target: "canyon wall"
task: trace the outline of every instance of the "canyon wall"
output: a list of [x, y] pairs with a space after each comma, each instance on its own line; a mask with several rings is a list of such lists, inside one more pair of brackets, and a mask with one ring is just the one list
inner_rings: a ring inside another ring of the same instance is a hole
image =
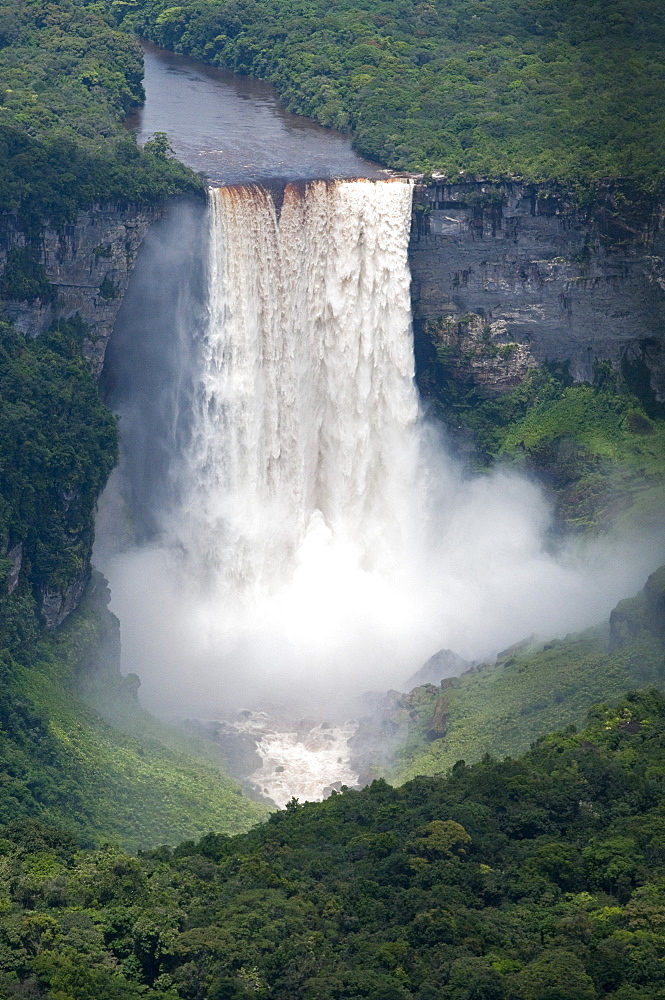
[[613, 188], [587, 208], [578, 207], [567, 194], [516, 182], [497, 185], [474, 183], [451, 185], [433, 182], [416, 187], [410, 256], [416, 337], [453, 347], [466, 354], [478, 380], [494, 393], [513, 387], [531, 365], [546, 361], [567, 362], [575, 380], [591, 380], [595, 361], [609, 360], [618, 367], [624, 360], [644, 362], [657, 397], [665, 395], [665, 352], [663, 348], [665, 307], [665, 238], [662, 206], [635, 201]]
[[[76, 221], [63, 227], [61, 231], [48, 227], [42, 233], [36, 256], [37, 266], [43, 279], [49, 283], [48, 295], [31, 301], [6, 298], [0, 304], [5, 317], [12, 320], [17, 330], [29, 337], [37, 336], [49, 328], [54, 320], [78, 314], [88, 327], [82, 348], [96, 379], [100, 375], [108, 342], [134, 266], [136, 255], [148, 229], [163, 213], [163, 206], [153, 207], [113, 205], [97, 205], [86, 211], [79, 212]], [[91, 522], [77, 525], [68, 535], [68, 543], [80, 552], [81, 568], [67, 584], [39, 587], [38, 601], [44, 625], [50, 630], [60, 624], [79, 604], [90, 576], [90, 559], [94, 530]], [[26, 246], [26, 235], [13, 217], [6, 215], [0, 219], [0, 274], [4, 270], [9, 254]], [[6, 581], [9, 595], [17, 588], [24, 568], [24, 540], [10, 537], [3, 546], [0, 538], [0, 555], [9, 561], [10, 568]], [[76, 499], [75, 493], [64, 491], [61, 498], [63, 517], [67, 523], [67, 512]]]
[[[5, 313], [19, 331], [30, 337], [38, 335], [47, 329], [55, 319], [70, 317], [78, 313], [89, 329], [84, 345], [84, 351], [96, 378], [101, 372], [106, 347], [132, 271], [137, 252], [149, 228], [163, 213], [163, 207], [96, 205], [89, 210], [79, 212], [76, 221], [64, 226], [60, 232], [48, 226], [43, 232], [39, 252], [40, 261], [55, 292], [54, 301], [31, 301], [5, 300], [2, 304]], [[4, 268], [10, 248], [25, 246], [25, 234], [9, 215], [0, 220], [0, 273]]]
[[[665, 232], [662, 207], [633, 201], [614, 188], [588, 208], [579, 208], [567, 194], [516, 182], [499, 185], [472, 183], [451, 185], [433, 182], [416, 186], [409, 253], [417, 355], [444, 345], [464, 359], [467, 374], [493, 394], [516, 386], [531, 366], [547, 361], [568, 363], [575, 379], [590, 380], [597, 360], [640, 363], [658, 399], [665, 397], [665, 359], [663, 321], [665, 314]], [[164, 214], [164, 206], [99, 205], [83, 212], [60, 232], [47, 227], [40, 242], [40, 263], [56, 294], [47, 301], [3, 301], [5, 314], [25, 336], [38, 336], [57, 318], [79, 314], [89, 328], [83, 349], [96, 378], [102, 370], [106, 348], [142, 242], [149, 228]], [[68, 591], [43, 593], [42, 613], [48, 628], [58, 625], [78, 603], [89, 574], [89, 560]], [[25, 245], [25, 236], [10, 216], [0, 219], [0, 273], [12, 248]], [[14, 540], [3, 555], [11, 562], [8, 589], [16, 587], [23, 562], [21, 542]], [[83, 540], [88, 551], [93, 536]]]

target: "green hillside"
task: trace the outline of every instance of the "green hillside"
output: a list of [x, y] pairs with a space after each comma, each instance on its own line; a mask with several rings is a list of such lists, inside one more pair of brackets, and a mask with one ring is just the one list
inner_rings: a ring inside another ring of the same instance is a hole
[[[142, 713], [119, 674], [117, 637], [113, 643], [113, 621], [97, 591], [55, 632], [45, 633], [42, 613], [44, 596], [85, 581], [92, 542], [95, 504], [117, 455], [117, 421], [103, 405], [80, 348], [85, 327], [77, 319], [59, 324], [39, 338], [28, 340], [0, 322], [0, 797], [0, 822], [31, 816], [57, 824], [90, 842], [108, 839], [134, 849], [202, 834], [213, 828], [230, 832], [246, 829], [265, 815], [263, 808], [240, 797], [240, 791], [209, 752]], [[83, 686], [111, 709], [122, 710], [124, 731], [84, 705], [80, 697]], [[1, 553], [21, 552], [18, 567]]]
[[[28, 236], [27, 251], [31, 251], [45, 220], [60, 228], [94, 200], [147, 203], [180, 193], [198, 193], [203, 189], [199, 178], [181, 164], [153, 150], [139, 151], [133, 136], [122, 124], [128, 110], [143, 99], [141, 54], [137, 42], [105, 21], [100, 5], [69, 1], [27, 0], [21, 3], [0, 0], [0, 212], [15, 217]], [[40, 289], [22, 286], [15, 278], [12, 287], [0, 287], [0, 297], [34, 300]], [[20, 270], [30, 278], [30, 260]]]
[[[114, 623], [94, 590], [54, 636], [40, 638], [25, 652], [0, 652], [0, 784], [0, 823], [32, 818], [57, 825], [88, 844], [109, 841], [133, 850], [201, 835], [212, 829], [233, 833], [246, 829], [266, 816], [267, 809], [242, 797], [239, 789], [207, 746], [150, 717], [132, 698], [134, 678], [122, 678], [116, 665], [99, 662]], [[115, 725], [83, 702], [82, 695], [93, 686]]]
[[120, 25], [169, 48], [273, 82], [289, 110], [312, 116], [322, 124], [351, 130], [358, 150], [392, 167], [496, 177], [519, 175], [531, 180], [586, 186], [610, 178], [630, 178], [646, 191], [660, 190], [664, 178], [665, 14], [657, 0], [502, 0], [501, 4], [473, 0], [341, 0], [333, 5], [321, 0], [167, 0], [104, 0], [104, 6]]
[[238, 1000], [251, 997], [283, 1000], [529, 1000], [662, 1000], [665, 990], [665, 701], [657, 692], [634, 693], [614, 707], [596, 706], [581, 734], [571, 729], [543, 739], [523, 758], [457, 766], [449, 778], [420, 778], [396, 790], [379, 781], [361, 792], [344, 791], [319, 804], [291, 805], [245, 836], [231, 838], [215, 835], [133, 858], [111, 847], [87, 852], [56, 829], [29, 822], [10, 823], [0, 833], [0, 996], [67, 1000], [133, 1000], [140, 997], [191, 1000]]
[[580, 725], [593, 702], [617, 700], [627, 689], [648, 685], [665, 689], [665, 567], [650, 577], [644, 590], [638, 597], [619, 603], [609, 623], [560, 640], [527, 642], [501, 655], [494, 665], [484, 664], [455, 679], [443, 682], [443, 690], [431, 685], [415, 690], [393, 714], [392, 722], [401, 725], [406, 745], [388, 768], [391, 778], [399, 782], [420, 774], [444, 773], [460, 760], [477, 761], [486, 753], [499, 756], [524, 752], [534, 740], [551, 730], [571, 724]]
[[[498, 463], [535, 475], [546, 487], [555, 504], [558, 526], [572, 532], [603, 531], [613, 526], [625, 530], [634, 527], [662, 530], [665, 507], [665, 405], [656, 398], [643, 363], [625, 363], [619, 373], [607, 362], [596, 363], [593, 382], [574, 384], [566, 366], [545, 366], [532, 369], [517, 388], [496, 396], [477, 383], [469, 369], [463, 352], [442, 343], [435, 324], [429, 324], [427, 352], [421, 352], [417, 378], [433, 414], [446, 423], [455, 439], [462, 435], [473, 442], [472, 462], [478, 470]], [[488, 342], [482, 346], [488, 358], [497, 346]]]

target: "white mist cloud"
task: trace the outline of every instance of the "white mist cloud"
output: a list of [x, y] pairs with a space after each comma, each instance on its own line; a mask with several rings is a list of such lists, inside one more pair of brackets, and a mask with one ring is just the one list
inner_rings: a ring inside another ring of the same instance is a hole
[[[451, 648], [467, 659], [484, 659], [533, 632], [549, 639], [603, 620], [618, 600], [637, 591], [664, 555], [651, 540], [608, 538], [574, 541], [553, 549], [549, 532], [552, 513], [539, 487], [522, 476], [504, 471], [469, 478], [440, 447], [428, 456], [429, 518], [410, 534], [420, 542], [400, 553], [401, 563], [390, 573], [364, 569], [351, 545], [337, 541], [319, 513], [313, 515], [292, 570], [272, 592], [233, 602], [213, 589], [206, 594], [192, 577], [183, 550], [151, 544], [119, 552], [97, 550], [97, 563], [112, 584], [112, 607], [122, 622], [123, 669], [141, 675], [143, 703], [161, 712], [210, 715], [251, 705], [263, 699], [319, 706], [324, 715], [364, 690], [397, 687], [439, 648]], [[106, 523], [121, 474], [117, 472], [100, 511], [101, 535], [109, 539]], [[117, 504], [110, 520], [119, 523]]]
[[111, 583], [113, 608], [122, 622], [123, 669], [140, 674], [144, 704], [159, 711], [211, 715], [265, 698], [318, 704], [323, 713], [362, 691], [398, 686], [440, 648], [451, 648], [467, 659], [483, 659], [534, 632], [550, 638], [604, 619], [618, 599], [636, 592], [664, 555], [650, 539], [616, 538], [553, 544], [550, 509], [538, 485], [505, 469], [469, 478], [448, 453], [438, 431], [415, 422], [407, 247], [410, 217], [409, 186], [363, 182], [287, 190], [279, 220], [268, 194], [246, 187], [214, 197], [213, 240], [208, 244], [205, 218], [181, 208], [152, 232], [130, 285], [109, 355], [123, 434], [123, 467], [115, 472], [101, 503], [95, 559]]

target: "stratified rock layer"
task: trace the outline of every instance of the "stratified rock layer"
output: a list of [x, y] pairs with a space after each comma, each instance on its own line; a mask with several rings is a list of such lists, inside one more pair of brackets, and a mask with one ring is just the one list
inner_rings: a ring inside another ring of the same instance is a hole
[[[569, 362], [571, 373], [576, 380], [591, 380], [595, 361], [643, 360], [649, 371], [652, 386], [661, 399], [665, 393], [664, 317], [665, 313], [665, 240], [661, 208], [653, 204], [624, 202], [617, 192], [609, 192], [590, 209], [582, 209], [564, 195], [554, 196], [550, 191], [516, 183], [502, 185], [433, 183], [417, 190], [411, 243], [409, 252], [416, 337], [431, 336], [432, 325], [440, 333], [445, 346], [451, 346], [450, 331], [470, 341], [459, 345], [479, 370], [477, 380], [492, 391], [510, 390], [528, 365], [546, 361]], [[496, 349], [492, 364], [474, 362], [478, 332]]]
[[[86, 211], [79, 212], [76, 221], [63, 227], [62, 232], [48, 227], [43, 232], [39, 257], [49, 280], [58, 293], [55, 303], [43, 302], [10, 301], [3, 303], [6, 313], [18, 330], [28, 336], [36, 336], [43, 332], [58, 318], [68, 318], [78, 313], [90, 329], [83, 348], [96, 378], [101, 373], [105, 350], [132, 271], [137, 252], [150, 225], [162, 214], [163, 208], [110, 205], [97, 205]], [[0, 271], [4, 268], [7, 252], [13, 246], [24, 246], [26, 236], [9, 216], [2, 220], [2, 231], [0, 243]]]

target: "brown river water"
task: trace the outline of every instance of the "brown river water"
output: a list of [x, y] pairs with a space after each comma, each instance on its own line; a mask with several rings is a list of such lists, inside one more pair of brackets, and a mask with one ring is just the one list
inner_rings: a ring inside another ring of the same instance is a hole
[[127, 123], [142, 145], [155, 131], [166, 132], [176, 155], [191, 168], [206, 175], [213, 183], [232, 184], [279, 180], [298, 180], [358, 177], [381, 177], [386, 175], [381, 167], [361, 157], [353, 149], [347, 136], [284, 110], [273, 87], [268, 83], [202, 64], [144, 42], [146, 103], [129, 116]]

